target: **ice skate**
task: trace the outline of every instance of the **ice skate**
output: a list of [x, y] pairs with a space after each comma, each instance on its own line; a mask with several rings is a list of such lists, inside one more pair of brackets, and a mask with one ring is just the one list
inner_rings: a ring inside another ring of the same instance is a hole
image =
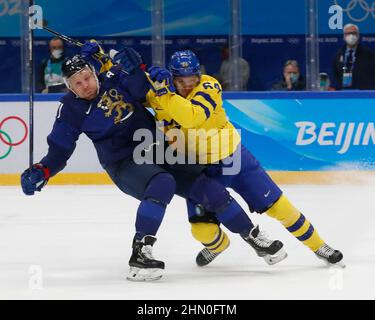
[[264, 233], [259, 230], [259, 226], [255, 226], [250, 232], [248, 236], [240, 235], [244, 240], [254, 248], [258, 256], [264, 258], [267, 264], [273, 265], [283, 260], [287, 257], [287, 253], [284, 251], [282, 242], [278, 240], [272, 240], [268, 239]]
[[151, 281], [160, 279], [162, 276], [162, 272], [165, 267], [164, 262], [155, 259], [152, 255], [152, 247], [156, 240], [155, 236], [147, 235], [141, 240], [133, 239], [133, 250], [132, 255], [129, 261], [130, 270], [126, 280], [135, 281]]
[[207, 248], [202, 249], [198, 254], [196, 258], [196, 262], [198, 266], [203, 267], [201, 266], [205, 266], [212, 262], [218, 256], [229, 247], [229, 241], [228, 244], [226, 248], [220, 252], [216, 252], [212, 251]]
[[323, 260], [324, 261], [328, 264], [333, 265], [337, 265], [343, 267], [346, 265], [342, 263], [343, 255], [339, 250], [336, 250], [326, 244], [323, 244], [315, 253], [318, 258]]

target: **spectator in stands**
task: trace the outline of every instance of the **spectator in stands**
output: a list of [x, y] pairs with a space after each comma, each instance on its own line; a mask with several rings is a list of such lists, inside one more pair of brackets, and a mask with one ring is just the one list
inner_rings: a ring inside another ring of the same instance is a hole
[[344, 34], [345, 45], [337, 52], [334, 62], [334, 75], [336, 83], [336, 87], [338, 90], [345, 89], [350, 89], [371, 90], [375, 89], [375, 56], [373, 52], [360, 44], [360, 32], [358, 26], [351, 24], [345, 25], [343, 30]]
[[328, 74], [326, 73], [320, 73], [319, 76], [319, 90], [322, 91], [333, 91], [336, 89], [332, 87], [331, 86], [331, 82]]
[[[216, 76], [222, 86], [223, 90], [230, 90], [231, 88], [230, 70], [231, 68], [229, 57], [229, 46], [227, 45], [222, 48], [221, 53], [221, 58], [222, 62], [220, 68], [219, 75]], [[249, 80], [250, 72], [250, 67], [247, 61], [240, 57], [239, 60], [239, 68], [241, 73], [240, 80], [240, 86], [239, 90], [247, 90], [247, 85]]]
[[300, 91], [305, 90], [306, 86], [305, 80], [303, 76], [301, 75], [299, 65], [296, 60], [288, 60], [284, 65], [283, 72], [283, 76], [281, 80], [276, 83], [272, 85], [272, 90], [283, 91]]
[[37, 91], [42, 93], [55, 92], [66, 92], [66, 87], [64, 84], [62, 76], [61, 67], [63, 61], [65, 57], [64, 54], [64, 44], [62, 40], [58, 38], [54, 38], [49, 41], [49, 48], [50, 56], [46, 59], [42, 61], [39, 72], [38, 86]]

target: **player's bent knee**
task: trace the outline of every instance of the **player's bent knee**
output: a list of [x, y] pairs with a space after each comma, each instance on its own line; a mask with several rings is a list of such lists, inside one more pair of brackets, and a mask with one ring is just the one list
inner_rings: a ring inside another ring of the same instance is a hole
[[293, 206], [286, 196], [282, 195], [268, 210], [266, 213], [270, 216], [277, 219], [282, 221], [289, 220], [294, 220], [294, 219], [299, 217], [300, 216], [300, 212]]
[[229, 193], [224, 186], [215, 180], [202, 174], [194, 183], [191, 188], [189, 197], [196, 203], [201, 205], [208, 211], [219, 213], [225, 209], [229, 205], [231, 198]]
[[174, 178], [171, 174], [162, 172], [156, 175], [151, 179], [144, 193], [144, 199], [149, 199], [153, 201], [159, 202], [164, 205], [168, 205], [173, 197], [175, 193], [176, 189], [176, 182]]

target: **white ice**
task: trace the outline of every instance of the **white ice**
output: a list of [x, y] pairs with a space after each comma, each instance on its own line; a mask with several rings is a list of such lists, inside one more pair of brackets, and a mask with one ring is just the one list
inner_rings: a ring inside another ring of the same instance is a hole
[[375, 184], [357, 186], [332, 186], [296, 185], [283, 187], [285, 193], [300, 210], [308, 217], [320, 234], [332, 246], [343, 251], [346, 268], [328, 267], [303, 245], [289, 234], [278, 222], [265, 215], [250, 215], [269, 235], [284, 242], [289, 257], [277, 265], [269, 266], [237, 235], [228, 233], [231, 239], [231, 246], [209, 266], [202, 268], [195, 266], [195, 256], [202, 246], [192, 238], [186, 217], [184, 201], [176, 196], [168, 208], [155, 245], [154, 256], [165, 261], [166, 269], [162, 279], [154, 282], [136, 283], [125, 280], [131, 249], [137, 202], [111, 186], [48, 186], [34, 197], [24, 196], [19, 187], [0, 187], [1, 196], [0, 219], [0, 299], [226, 299], [375, 299]]

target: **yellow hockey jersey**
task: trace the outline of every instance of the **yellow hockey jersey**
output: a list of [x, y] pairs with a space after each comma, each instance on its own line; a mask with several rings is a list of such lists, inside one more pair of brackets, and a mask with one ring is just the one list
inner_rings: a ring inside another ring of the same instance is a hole
[[146, 96], [146, 106], [151, 107], [155, 113], [155, 117], [170, 140], [171, 145], [180, 152], [184, 152], [189, 158], [194, 157], [198, 163], [214, 163], [227, 157], [233, 153], [240, 142], [240, 137], [237, 131], [227, 118], [223, 105], [222, 98], [222, 90], [218, 81], [214, 78], [207, 75], [202, 75], [199, 83], [185, 99], [177, 94], [168, 92], [166, 95], [158, 96], [151, 89]]

